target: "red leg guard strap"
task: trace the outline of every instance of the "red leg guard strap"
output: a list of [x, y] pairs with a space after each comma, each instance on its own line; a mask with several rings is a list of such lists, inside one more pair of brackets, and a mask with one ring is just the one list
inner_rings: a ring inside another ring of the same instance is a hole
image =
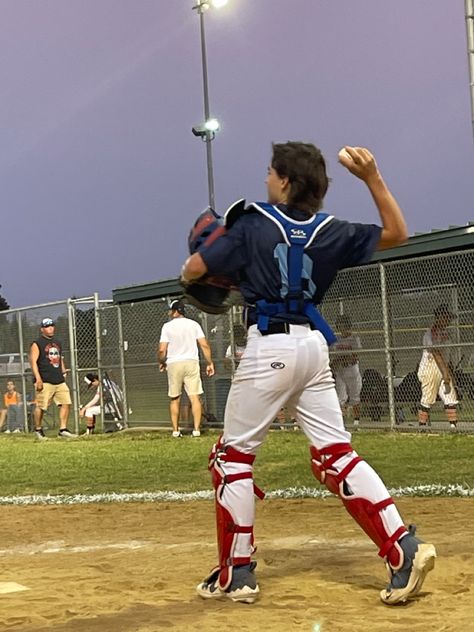
[[[214, 486], [215, 490], [223, 482], [224, 485], [229, 484], [235, 481], [248, 478], [253, 478], [252, 471], [245, 472], [229, 475], [224, 473], [219, 466], [222, 463], [240, 463], [252, 465], [255, 459], [255, 455], [247, 454], [238, 451], [231, 447], [225, 447], [222, 441], [222, 437], [219, 437], [218, 441], [213, 447], [209, 457], [209, 464], [208, 468], [212, 473]], [[254, 483], [254, 493], [259, 499], [263, 500], [266, 494], [258, 487]], [[216, 470], [220, 475], [221, 481], [214, 481]]]
[[[231, 475], [225, 475], [222, 479], [223, 484], [222, 491], [224, 486], [238, 480], [245, 479], [253, 479], [253, 472], [244, 472], [240, 473]], [[254, 483], [253, 487], [255, 495], [261, 500], [265, 497], [265, 493], [258, 487]]]

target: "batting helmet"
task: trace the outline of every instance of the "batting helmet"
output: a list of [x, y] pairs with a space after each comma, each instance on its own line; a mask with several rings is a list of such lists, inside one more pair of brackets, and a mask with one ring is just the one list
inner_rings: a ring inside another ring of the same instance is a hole
[[[237, 279], [223, 276], [214, 276], [206, 275], [195, 282], [185, 286], [184, 291], [185, 297], [189, 303], [210, 314], [223, 314], [231, 307], [230, 294], [232, 290], [237, 290]], [[190, 254], [205, 250], [226, 232], [226, 228], [230, 227], [245, 210], [245, 200], [239, 200], [228, 209], [223, 217], [218, 215], [210, 206], [200, 214], [189, 233], [188, 244]]]

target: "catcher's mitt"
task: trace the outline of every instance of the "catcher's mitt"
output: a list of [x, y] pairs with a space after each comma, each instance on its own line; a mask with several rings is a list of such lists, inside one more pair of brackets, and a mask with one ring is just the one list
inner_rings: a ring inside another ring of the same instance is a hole
[[[206, 275], [197, 281], [190, 284], [183, 284], [184, 290], [184, 297], [188, 302], [206, 313], [215, 314], [225, 313], [231, 306], [231, 292], [237, 290], [237, 279], [221, 276], [210, 276]], [[226, 228], [230, 227], [245, 210], [245, 200], [239, 200], [228, 209], [223, 217], [219, 216], [212, 208], [208, 208], [200, 214], [190, 232], [188, 239], [189, 252], [191, 255], [197, 252], [202, 252], [226, 232]]]

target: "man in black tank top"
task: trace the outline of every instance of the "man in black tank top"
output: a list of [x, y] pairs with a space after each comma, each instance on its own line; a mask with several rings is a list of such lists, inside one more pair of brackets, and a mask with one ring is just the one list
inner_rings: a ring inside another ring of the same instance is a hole
[[60, 408], [60, 427], [58, 436], [62, 438], [72, 438], [76, 436], [67, 429], [67, 425], [71, 403], [69, 388], [65, 382], [65, 376], [67, 372], [62, 354], [62, 343], [55, 338], [55, 324], [51, 318], [44, 318], [41, 322], [40, 329], [41, 335], [31, 344], [30, 353], [30, 363], [34, 377], [37, 403], [34, 414], [36, 437], [41, 440], [46, 439], [42, 426], [43, 415], [52, 401]]

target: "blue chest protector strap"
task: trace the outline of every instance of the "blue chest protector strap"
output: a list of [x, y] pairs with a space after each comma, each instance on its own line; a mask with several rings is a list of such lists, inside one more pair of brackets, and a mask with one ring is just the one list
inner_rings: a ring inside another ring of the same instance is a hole
[[329, 345], [337, 340], [331, 328], [319, 312], [314, 304], [310, 293], [303, 288], [303, 260], [305, 248], [313, 242], [319, 229], [333, 217], [325, 213], [318, 213], [308, 222], [294, 222], [271, 204], [263, 203], [253, 203], [253, 208], [264, 215], [278, 225], [288, 247], [287, 252], [287, 291], [282, 302], [269, 302], [263, 299], [256, 302], [257, 312], [257, 325], [259, 330], [263, 332], [267, 331], [271, 317], [285, 313], [306, 315], [313, 327], [321, 332]]

